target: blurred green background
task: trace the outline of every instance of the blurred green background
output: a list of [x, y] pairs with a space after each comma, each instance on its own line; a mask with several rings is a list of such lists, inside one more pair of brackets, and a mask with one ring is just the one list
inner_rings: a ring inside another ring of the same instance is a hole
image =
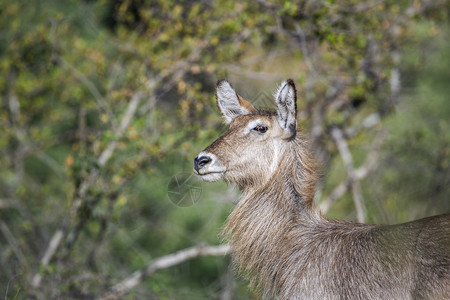
[[[313, 1], [249, 0], [234, 1], [58, 0], [3, 0], [0, 5], [0, 297], [7, 299], [95, 299], [110, 291], [113, 285], [160, 257], [191, 246], [221, 244], [220, 230], [238, 196], [238, 190], [221, 182], [212, 184], [201, 183], [190, 177], [193, 157], [226, 130], [215, 104], [214, 90], [217, 79], [227, 78], [238, 92], [257, 106], [272, 107], [271, 94], [283, 79], [293, 78], [298, 88], [299, 123], [309, 136], [324, 177], [316, 197], [317, 204], [328, 217], [357, 220], [352, 186], [360, 186], [364, 222], [391, 224], [450, 211], [450, 52], [449, 1], [392, 1], [328, 0]], [[248, 290], [245, 282], [233, 273], [229, 257], [214, 256], [196, 258], [145, 277], [120, 299], [258, 299], [258, 295]], [[346, 168], [330, 132], [339, 127], [352, 154], [353, 174]], [[174, 178], [188, 181], [175, 192]]]

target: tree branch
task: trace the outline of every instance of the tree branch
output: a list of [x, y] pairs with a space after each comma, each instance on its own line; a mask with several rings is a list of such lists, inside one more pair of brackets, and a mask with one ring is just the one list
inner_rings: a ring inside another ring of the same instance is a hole
[[73, 66], [62, 57], [58, 55], [58, 59], [66, 69], [67, 69], [78, 79], [86, 86], [92, 95], [95, 99], [99, 108], [103, 110], [111, 117], [113, 116], [106, 102], [102, 96], [100, 92], [96, 87], [94, 83], [85, 75], [83, 73]]
[[[98, 159], [98, 166], [103, 167], [108, 161], [112, 155], [115, 150], [117, 145], [117, 141], [122, 137], [124, 133], [136, 111], [140, 101], [141, 101], [142, 95], [140, 92], [134, 94], [120, 123], [120, 125], [115, 132], [115, 139], [111, 140], [106, 148], [100, 155]], [[94, 168], [91, 172], [87, 179], [81, 184], [79, 191], [78, 196], [75, 200], [71, 208], [70, 215], [71, 219], [74, 218], [85, 197], [87, 192], [90, 187], [97, 179], [99, 174], [99, 168]], [[70, 247], [73, 243], [78, 235], [79, 231], [82, 227], [77, 226], [78, 230], [75, 230], [69, 233], [66, 240], [66, 248]]]
[[365, 222], [365, 209], [362, 194], [360, 189], [359, 180], [355, 174], [352, 155], [349, 149], [343, 133], [341, 129], [336, 126], [331, 129], [331, 135], [335, 142], [343, 162], [348, 174], [354, 203], [358, 222]]
[[[381, 131], [377, 136], [373, 144], [372, 148], [366, 158], [366, 160], [363, 165], [359, 168], [354, 170], [354, 175], [356, 180], [361, 180], [365, 178], [368, 174], [376, 168], [379, 154], [380, 147], [385, 136], [385, 132]], [[330, 208], [335, 201], [344, 195], [347, 190], [351, 187], [351, 182], [350, 178], [343, 181], [337, 186], [334, 189], [327, 198], [320, 202], [319, 208], [323, 213], [327, 213]]]
[[224, 287], [222, 291], [220, 296], [220, 300], [232, 300], [233, 298], [234, 291], [236, 288], [236, 284], [234, 276], [234, 270], [233, 263], [229, 263], [228, 269], [224, 275], [224, 279], [223, 280], [225, 281], [223, 285]]
[[300, 42], [300, 47], [303, 54], [304, 60], [305, 63], [313, 75], [313, 76], [317, 76], [317, 73], [312, 63], [311, 63], [307, 47], [307, 43], [305, 35], [298, 23], [295, 23], [295, 32]]
[[[77, 196], [72, 205], [69, 211], [69, 215], [63, 221], [60, 227], [53, 235], [41, 260], [39, 268], [32, 278], [31, 282], [31, 286], [35, 288], [39, 287], [42, 279], [42, 275], [39, 271], [46, 268], [55, 254], [70, 225], [76, 216], [77, 212], [83, 201], [89, 188], [97, 180], [99, 173], [99, 168], [94, 168], [80, 186], [77, 193]], [[112, 155], [116, 148], [117, 140], [121, 138], [124, 133], [137, 109], [143, 95], [139, 93], [134, 94], [121, 121], [119, 128], [115, 131], [115, 139], [111, 141], [105, 149], [100, 155], [98, 161], [98, 166], [101, 167], [105, 165]], [[78, 234], [78, 231], [71, 231], [66, 238], [66, 248], [71, 246]]]
[[320, 202], [319, 207], [320, 211], [325, 214], [327, 213], [335, 201], [344, 195], [348, 189], [350, 185], [350, 181], [347, 177], [347, 179], [343, 181], [338, 185], [337, 185], [327, 198]]
[[150, 263], [144, 268], [131, 274], [131, 275], [115, 285], [106, 293], [98, 298], [98, 300], [108, 300], [117, 299], [126, 294], [139, 284], [144, 278], [149, 276], [159, 270], [171, 267], [200, 256], [223, 256], [230, 253], [230, 246], [226, 244], [225, 245], [215, 246], [206, 246], [202, 245], [189, 248], [170, 254], [166, 255], [155, 260]]
[[0, 221], [0, 231], [3, 235], [11, 247], [18, 260], [21, 265], [26, 267], [27, 270], [28, 268], [28, 264], [25, 256], [20, 247], [19, 241], [17, 240], [11, 231], [8, 226], [4, 221]]

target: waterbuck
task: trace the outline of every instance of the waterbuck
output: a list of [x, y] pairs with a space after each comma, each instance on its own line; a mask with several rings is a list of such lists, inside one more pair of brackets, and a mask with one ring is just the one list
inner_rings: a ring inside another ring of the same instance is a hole
[[312, 205], [318, 178], [313, 158], [309, 152], [306, 140], [297, 127], [296, 116], [296, 90], [292, 79], [282, 83], [275, 94], [276, 112], [258, 110], [236, 92], [226, 80], [218, 81], [216, 93], [217, 103], [226, 123], [230, 124], [229, 130], [199, 154], [194, 161], [194, 172], [206, 181], [212, 182], [221, 179], [238, 184], [242, 192], [242, 196], [230, 216], [224, 230], [231, 243], [238, 270], [250, 278], [252, 285], [262, 292], [262, 298], [297, 299], [450, 299], [450, 214], [437, 216], [397, 225], [372, 225], [327, 219]]

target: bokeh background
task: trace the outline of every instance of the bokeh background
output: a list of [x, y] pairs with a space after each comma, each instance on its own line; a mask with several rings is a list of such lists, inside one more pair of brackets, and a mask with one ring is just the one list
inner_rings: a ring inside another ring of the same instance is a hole
[[216, 246], [224, 243], [219, 233], [240, 191], [221, 182], [211, 184], [202, 183], [191, 177], [193, 157], [226, 130], [215, 104], [214, 90], [217, 79], [227, 78], [241, 95], [260, 107], [273, 108], [271, 95], [282, 80], [292, 77], [298, 88], [299, 123], [310, 139], [323, 177], [315, 201], [327, 217], [383, 224], [392, 224], [450, 211], [450, 51], [449, 2], [441, 0], [297, 0], [184, 1], [112, 0], [2, 0], [0, 6], [0, 296], [4, 299], [245, 299], [258, 299], [258, 295], [247, 289], [246, 282], [234, 274], [229, 256], [181, 253], [179, 262], [153, 269], [159, 258], [173, 259], [172, 254], [189, 247]]

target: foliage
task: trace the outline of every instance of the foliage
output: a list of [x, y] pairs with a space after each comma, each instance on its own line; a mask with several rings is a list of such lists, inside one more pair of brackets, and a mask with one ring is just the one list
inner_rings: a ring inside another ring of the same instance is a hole
[[[444, 95], [449, 80], [442, 61], [449, 59], [444, 54], [432, 56], [429, 64], [415, 58], [435, 51], [429, 47], [447, 22], [448, 4], [444, 1], [148, 1], [148, 0], [83, 1], [32, 0], [32, 1], [2, 1], [0, 4], [0, 286], [4, 287], [4, 298], [93, 298], [102, 294], [123, 278], [143, 267], [152, 259], [197, 244], [217, 244], [221, 242], [218, 234], [237, 194], [223, 184], [201, 185], [201, 200], [188, 207], [180, 207], [169, 201], [167, 187], [174, 174], [191, 173], [191, 159], [223, 129], [214, 103], [214, 86], [217, 79], [226, 76], [245, 97], [263, 100], [268, 89], [274, 90], [276, 82], [291, 76], [300, 87], [300, 121], [310, 133], [318, 158], [333, 171], [320, 189], [325, 198], [347, 175], [330, 134], [330, 128], [343, 128], [357, 166], [363, 164], [376, 132], [389, 127], [391, 134], [383, 148], [379, 167], [371, 184], [364, 181], [366, 203], [381, 203], [368, 206], [368, 219], [393, 222], [421, 215], [417, 212], [425, 207], [430, 214], [448, 210], [448, 105]], [[198, 258], [145, 279], [128, 297], [179, 299], [222, 298], [230, 288], [234, 293], [233, 298], [251, 299], [257, 297], [241, 286], [236, 288], [229, 275], [229, 258]], [[348, 193], [334, 205], [331, 215], [353, 217], [352, 199]], [[403, 96], [395, 80], [402, 69], [405, 74], [421, 72], [405, 84], [408, 89]], [[263, 89], [262, 98], [255, 97], [255, 90]], [[370, 123], [374, 116], [383, 122]], [[422, 201], [431, 196], [431, 203]]]

